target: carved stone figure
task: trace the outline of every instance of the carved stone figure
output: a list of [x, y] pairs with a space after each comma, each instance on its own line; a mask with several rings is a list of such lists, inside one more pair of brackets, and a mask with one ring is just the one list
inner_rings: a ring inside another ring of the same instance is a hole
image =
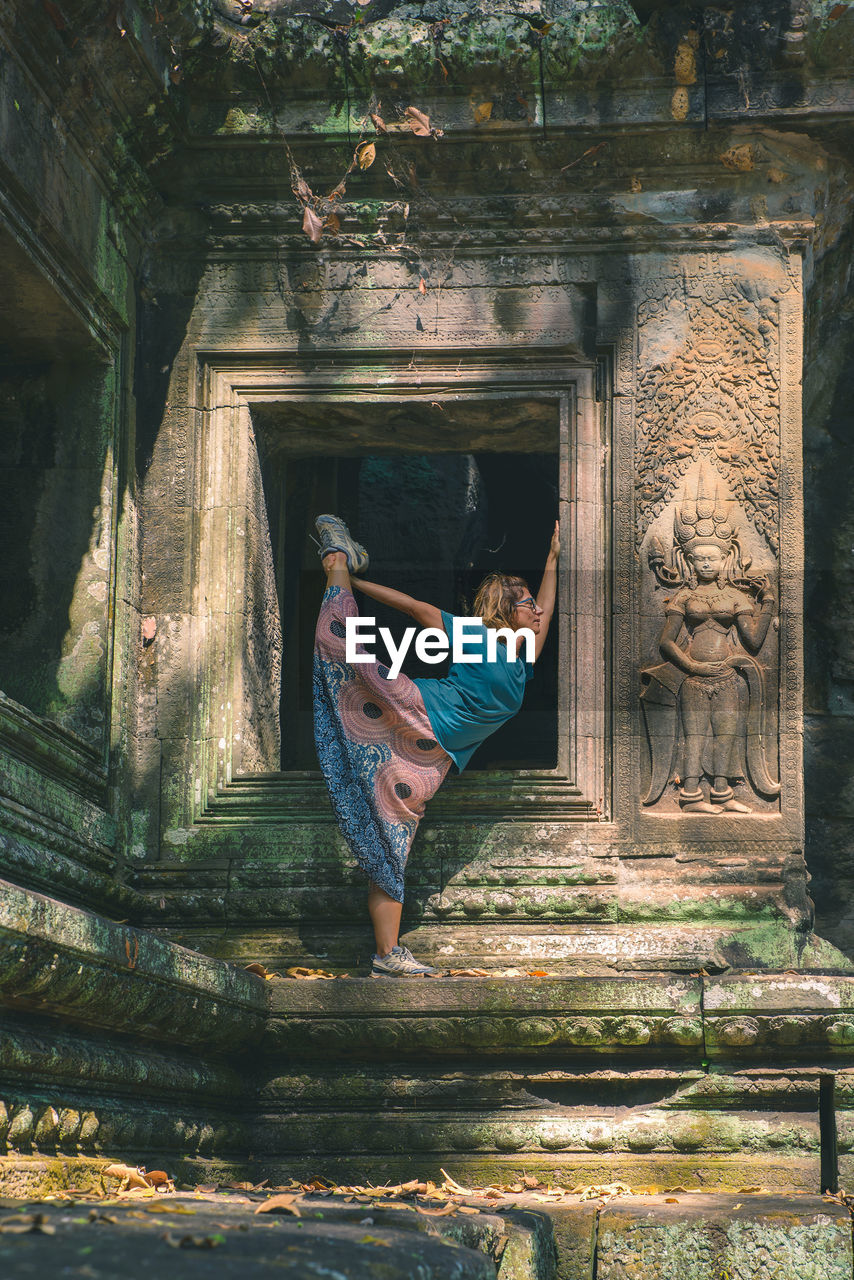
[[670, 779], [680, 780], [679, 801], [683, 813], [748, 813], [750, 808], [735, 798], [731, 782], [746, 776], [757, 794], [773, 799], [781, 788], [769, 771], [763, 734], [765, 707], [765, 671], [756, 656], [763, 646], [775, 611], [775, 594], [767, 577], [747, 577], [750, 560], [745, 560], [730, 515], [730, 504], [722, 499], [711, 469], [703, 462], [693, 498], [685, 491], [675, 514], [672, 553], [668, 564], [660, 540], [652, 538], [648, 554], [649, 565], [661, 585], [676, 589], [667, 601], [659, 647], [664, 663], [642, 670], [642, 702], [651, 751], [651, 783], [643, 804], [656, 804]]

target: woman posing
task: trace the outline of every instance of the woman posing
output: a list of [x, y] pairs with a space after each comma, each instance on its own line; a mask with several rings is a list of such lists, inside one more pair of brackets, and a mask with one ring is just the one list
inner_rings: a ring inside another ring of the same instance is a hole
[[487, 659], [488, 628], [533, 631], [535, 661], [543, 649], [554, 609], [560, 532], [556, 523], [536, 600], [521, 577], [490, 573], [478, 589], [472, 610], [482, 625], [467, 624], [465, 651], [470, 661], [453, 663], [446, 678], [413, 681], [402, 673], [393, 678], [381, 662], [347, 663], [345, 647], [347, 620], [358, 615], [353, 586], [371, 599], [407, 614], [422, 628], [440, 628], [452, 641], [453, 615], [396, 590], [350, 577], [365, 571], [369, 557], [337, 517], [325, 515], [316, 520], [327, 583], [316, 630], [314, 668], [315, 739], [318, 757], [341, 831], [357, 861], [369, 878], [368, 907], [377, 943], [371, 971], [374, 976], [431, 976], [439, 971], [418, 961], [399, 943], [404, 871], [408, 852], [425, 807], [452, 766], [460, 773], [480, 743], [519, 711], [532, 670], [520, 643], [515, 659], [499, 635], [492, 661]]

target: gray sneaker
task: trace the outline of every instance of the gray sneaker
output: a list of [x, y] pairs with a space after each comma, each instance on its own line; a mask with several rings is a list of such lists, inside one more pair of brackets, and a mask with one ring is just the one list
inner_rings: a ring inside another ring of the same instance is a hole
[[426, 977], [439, 976], [440, 971], [428, 965], [418, 962], [407, 948], [399, 945], [394, 947], [388, 955], [381, 957], [375, 954], [373, 957], [371, 977], [415, 977], [422, 976]]
[[321, 559], [332, 551], [339, 551], [346, 554], [349, 572], [355, 575], [362, 573], [368, 568], [369, 562], [368, 554], [364, 547], [353, 539], [343, 521], [333, 514], [323, 514], [316, 518], [315, 523], [320, 539], [319, 555]]

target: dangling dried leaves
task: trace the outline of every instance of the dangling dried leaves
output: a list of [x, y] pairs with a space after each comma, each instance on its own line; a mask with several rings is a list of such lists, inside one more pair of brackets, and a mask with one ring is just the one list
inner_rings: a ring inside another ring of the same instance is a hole
[[416, 136], [423, 137], [431, 137], [431, 131], [429, 118], [426, 114], [413, 106], [408, 106], [404, 112], [408, 120], [410, 129]]
[[364, 142], [357, 147], [355, 157], [359, 167], [363, 171], [368, 169], [373, 164], [376, 157], [376, 148], [374, 143], [370, 142]]
[[314, 211], [308, 205], [305, 207], [302, 225], [302, 230], [308, 237], [312, 243], [318, 243], [321, 239], [323, 227], [320, 219]]
[[382, 117], [378, 113], [370, 112], [370, 118], [374, 125], [377, 132], [384, 134], [388, 134], [388, 129]]
[[490, 119], [493, 108], [493, 104], [490, 100], [480, 104], [474, 108], [474, 120], [476, 124], [480, 124]]

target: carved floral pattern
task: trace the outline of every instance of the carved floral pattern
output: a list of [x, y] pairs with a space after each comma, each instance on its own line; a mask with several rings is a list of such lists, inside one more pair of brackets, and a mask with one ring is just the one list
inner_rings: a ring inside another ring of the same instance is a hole
[[639, 284], [636, 446], [637, 498], [637, 539], [639, 545], [649, 524], [675, 495], [680, 480], [695, 459], [705, 454], [715, 465], [773, 551], [778, 549], [780, 378], [778, 297], [749, 273], [720, 272], [715, 255], [702, 255], [690, 277], [645, 278]]

